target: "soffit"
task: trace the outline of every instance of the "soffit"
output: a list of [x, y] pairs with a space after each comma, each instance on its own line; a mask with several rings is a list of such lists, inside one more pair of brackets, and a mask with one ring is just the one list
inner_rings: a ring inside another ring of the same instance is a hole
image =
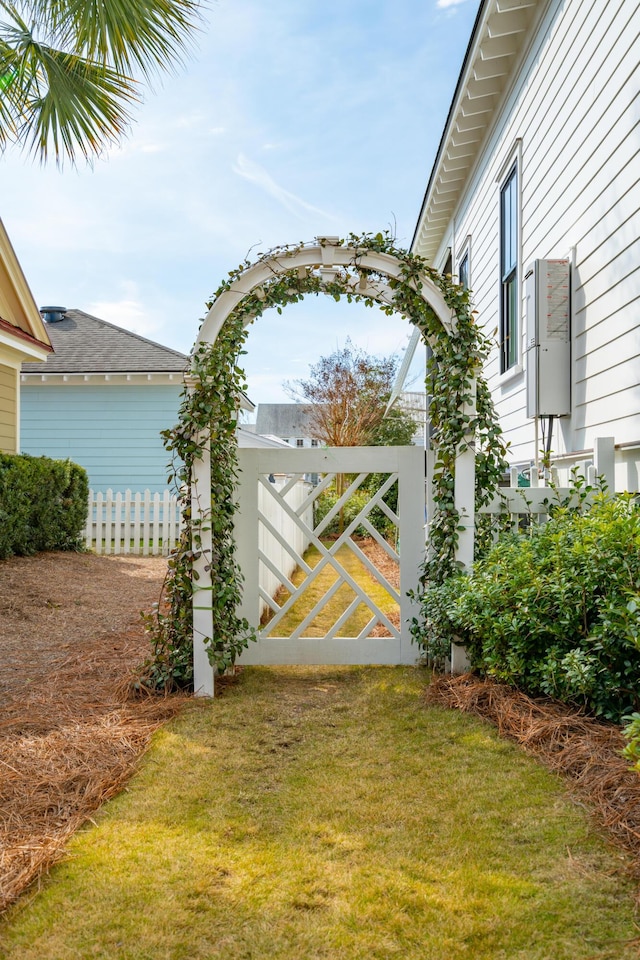
[[437, 254], [447, 227], [452, 219], [469, 175], [479, 154], [487, 132], [510, 81], [527, 40], [529, 29], [539, 9], [546, 5], [547, 0], [485, 0], [481, 4], [434, 165], [411, 247], [412, 251], [433, 262]]

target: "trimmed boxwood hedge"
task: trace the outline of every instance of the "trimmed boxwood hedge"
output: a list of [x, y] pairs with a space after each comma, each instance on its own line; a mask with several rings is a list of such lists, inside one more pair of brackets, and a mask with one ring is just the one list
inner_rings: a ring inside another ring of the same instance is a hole
[[15, 555], [30, 555], [40, 551], [78, 549], [88, 507], [88, 479], [85, 469], [68, 460], [64, 461], [26, 455], [0, 454], [0, 560]]

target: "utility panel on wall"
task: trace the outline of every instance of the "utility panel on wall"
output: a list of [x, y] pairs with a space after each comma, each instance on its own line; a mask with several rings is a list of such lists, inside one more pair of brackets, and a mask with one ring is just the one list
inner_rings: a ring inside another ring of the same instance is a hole
[[571, 413], [571, 394], [570, 291], [570, 263], [569, 259], [555, 260], [537, 259], [527, 270], [525, 278], [527, 347], [526, 366], [526, 397], [528, 417], [565, 416]]

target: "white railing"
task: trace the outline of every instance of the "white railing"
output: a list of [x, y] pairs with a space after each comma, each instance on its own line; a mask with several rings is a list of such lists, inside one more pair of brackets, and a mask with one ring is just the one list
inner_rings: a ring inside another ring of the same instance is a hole
[[176, 496], [165, 490], [163, 494], [151, 494], [149, 490], [133, 494], [130, 490], [114, 493], [108, 489], [106, 493], [89, 491], [88, 518], [83, 537], [86, 548], [100, 554], [162, 555], [167, 556], [175, 547], [180, 535], [181, 525], [180, 507]]
[[525, 517], [544, 522], [548, 515], [550, 506], [571, 497], [571, 505], [577, 505], [580, 497], [575, 481], [580, 480], [583, 492], [586, 486], [598, 490], [602, 480], [609, 494], [615, 494], [615, 447], [613, 438], [596, 439], [593, 459], [578, 461], [567, 467], [559, 468], [552, 467], [549, 475], [531, 466], [527, 472], [530, 486], [526, 487], [518, 486], [518, 468], [511, 468], [510, 486], [502, 487], [491, 503], [480, 509], [481, 513], [508, 515], [515, 530]]

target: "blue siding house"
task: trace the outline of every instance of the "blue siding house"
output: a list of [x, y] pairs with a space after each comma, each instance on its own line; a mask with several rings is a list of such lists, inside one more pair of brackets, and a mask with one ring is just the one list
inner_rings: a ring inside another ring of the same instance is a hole
[[177, 421], [184, 372], [188, 364], [188, 357], [81, 311], [43, 308], [42, 312], [54, 352], [45, 363], [23, 363], [21, 377], [21, 448], [24, 453], [74, 460], [88, 471], [90, 487], [95, 491], [141, 491], [162, 492], [167, 488], [167, 455], [159, 431], [173, 426]]

